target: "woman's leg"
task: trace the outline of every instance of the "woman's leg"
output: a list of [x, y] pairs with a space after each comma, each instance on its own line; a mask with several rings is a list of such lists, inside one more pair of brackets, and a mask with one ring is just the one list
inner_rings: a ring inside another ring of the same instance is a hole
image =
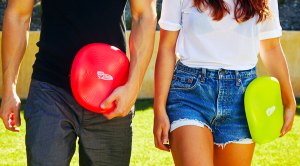
[[176, 129], [172, 132], [171, 133], [170, 138], [171, 150], [175, 164], [177, 166], [212, 166], [213, 164], [213, 139], [211, 131], [207, 127], [191, 126], [184, 126]]
[[[254, 150], [255, 145], [252, 141], [245, 113], [244, 100], [244, 94], [245, 90], [251, 81], [256, 78], [256, 73], [254, 68], [250, 70], [239, 71], [229, 70], [223, 70], [219, 74], [219, 90], [217, 104], [217, 117], [212, 121], [212, 126], [214, 133], [214, 141], [216, 144], [214, 147], [214, 165], [218, 166], [222, 165], [223, 166], [250, 166]], [[235, 79], [227, 79], [231, 77]]]
[[217, 145], [214, 145], [214, 165], [217, 166], [222, 166], [226, 165], [235, 166], [250, 166], [254, 150], [255, 145], [254, 143], [250, 144], [243, 144], [232, 143], [228, 144], [223, 148]]

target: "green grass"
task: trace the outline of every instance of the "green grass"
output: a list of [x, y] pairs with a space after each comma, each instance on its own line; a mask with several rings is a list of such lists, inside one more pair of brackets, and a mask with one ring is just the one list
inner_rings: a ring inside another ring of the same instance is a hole
[[[171, 155], [170, 153], [157, 150], [154, 146], [152, 133], [153, 119], [152, 100], [138, 100], [136, 107], [137, 110], [133, 122], [133, 146], [132, 151], [131, 166], [166, 166], [173, 165]], [[297, 105], [297, 114], [294, 123], [293, 130], [284, 137], [267, 144], [261, 145], [257, 145], [256, 148], [253, 159], [253, 166], [295, 166], [300, 165], [300, 114], [299, 116], [300, 108], [300, 104]], [[4, 128], [2, 122], [0, 125], [0, 166], [22, 166], [26, 165], [26, 159], [24, 139], [25, 139], [25, 123], [23, 118], [22, 120], [21, 132], [17, 133], [8, 132]], [[78, 165], [78, 153], [76, 152], [72, 160], [71, 165], [76, 166]]]

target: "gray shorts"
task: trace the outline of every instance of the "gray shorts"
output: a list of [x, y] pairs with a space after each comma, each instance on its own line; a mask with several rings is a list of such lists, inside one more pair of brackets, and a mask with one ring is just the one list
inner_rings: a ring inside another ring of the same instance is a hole
[[30, 90], [25, 108], [24, 115], [26, 122], [26, 140], [27, 164], [31, 166], [62, 166], [69, 165], [76, 148], [76, 140], [78, 136], [79, 152], [79, 161], [80, 165], [87, 166], [94, 165], [125, 166], [129, 165], [131, 152], [132, 140], [132, 130], [131, 126], [133, 115], [133, 111], [130, 112], [129, 115], [123, 118], [115, 118], [111, 120], [107, 120], [104, 116], [88, 111], [81, 107], [69, 93], [60, 88], [44, 82], [33, 80], [30, 86]]

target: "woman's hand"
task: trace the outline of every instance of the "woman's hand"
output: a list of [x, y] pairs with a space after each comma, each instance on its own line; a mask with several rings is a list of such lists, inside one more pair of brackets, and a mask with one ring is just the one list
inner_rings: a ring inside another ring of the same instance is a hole
[[292, 128], [293, 123], [296, 110], [296, 103], [294, 99], [294, 102], [291, 102], [293, 103], [286, 106], [284, 106], [284, 123], [282, 128], [280, 137], [284, 136], [287, 132], [289, 132]]
[[170, 127], [170, 122], [168, 117], [166, 113], [166, 111], [157, 111], [155, 112], [160, 112], [159, 114], [155, 114], [154, 117], [154, 125], [153, 130], [155, 145], [155, 147], [161, 150], [168, 151], [170, 151], [170, 147], [168, 143], [168, 139]]

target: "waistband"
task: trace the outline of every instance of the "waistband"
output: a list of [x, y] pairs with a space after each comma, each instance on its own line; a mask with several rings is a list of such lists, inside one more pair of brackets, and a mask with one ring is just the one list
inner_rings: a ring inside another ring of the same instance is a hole
[[256, 77], [256, 67], [253, 68], [248, 70], [236, 70], [218, 69], [197, 68], [190, 67], [185, 65], [179, 60], [178, 59], [175, 69], [176, 70], [182, 71], [193, 75], [201, 75], [202, 77], [206, 77], [220, 79], [232, 79], [247, 78], [251, 78]]

